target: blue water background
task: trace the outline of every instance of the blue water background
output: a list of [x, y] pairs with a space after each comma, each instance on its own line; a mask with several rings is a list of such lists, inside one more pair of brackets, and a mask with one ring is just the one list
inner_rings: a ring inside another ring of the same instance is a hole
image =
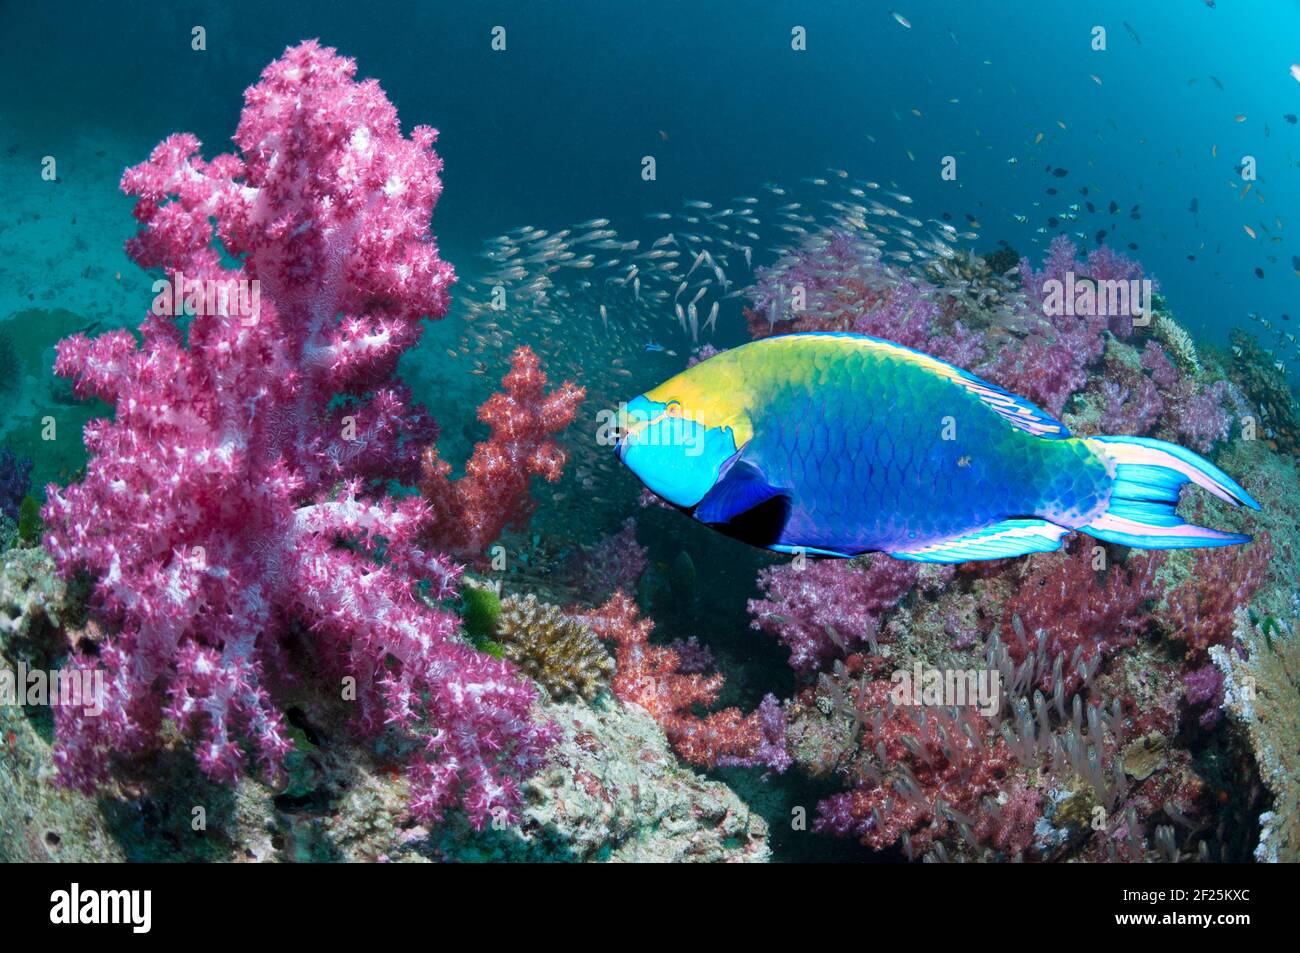
[[[1300, 111], [1300, 87], [1287, 68], [1300, 59], [1300, 5], [1293, 0], [1220, 0], [1213, 9], [1195, 0], [1118, 3], [818, 0], [806, 2], [531, 0], [482, 3], [0, 3], [0, 106], [5, 134], [35, 159], [76, 138], [106, 129], [120, 146], [122, 164], [139, 161], [162, 135], [181, 129], [198, 133], [210, 154], [226, 146], [238, 116], [241, 92], [286, 44], [314, 36], [358, 59], [361, 75], [378, 77], [406, 123], [438, 126], [447, 187], [434, 224], [447, 256], [469, 273], [481, 239], [524, 223], [547, 227], [601, 215], [625, 224], [688, 197], [725, 198], [754, 191], [762, 181], [791, 182], [833, 167], [900, 186], [924, 217], [975, 215], [987, 249], [1000, 239], [1037, 258], [1049, 237], [1034, 232], [1088, 190], [1101, 213], [1061, 227], [1090, 235], [1114, 221], [1113, 245], [1138, 244], [1137, 255], [1160, 280], [1176, 314], [1198, 335], [1220, 340], [1251, 311], [1272, 320], [1299, 309], [1291, 258], [1300, 252], [1299, 128], [1282, 117]], [[1258, 160], [1259, 180], [1243, 201], [1234, 168], [1246, 154]], [[488, 45], [494, 24], [507, 27], [508, 50], [495, 54]], [[646, 154], [657, 158], [658, 181], [642, 182], [639, 163]], [[944, 155], [958, 157], [957, 182], [939, 179]], [[207, 29], [207, 51], [190, 51], [190, 27]], [[791, 27], [807, 28], [807, 52], [791, 51]], [[1095, 24], [1108, 28], [1106, 52], [1089, 48]], [[115, 181], [86, 183], [64, 168], [73, 188], [116, 188]], [[1117, 217], [1104, 213], [1111, 198], [1123, 208]], [[1058, 180], [1045, 167], [1070, 170]]]

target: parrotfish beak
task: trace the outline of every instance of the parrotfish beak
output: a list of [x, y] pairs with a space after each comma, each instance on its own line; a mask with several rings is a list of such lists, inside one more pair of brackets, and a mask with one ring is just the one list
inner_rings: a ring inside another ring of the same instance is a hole
[[667, 403], [653, 401], [642, 395], [627, 403], [625, 423], [615, 444], [616, 455], [650, 490], [669, 502], [684, 508], [694, 507], [713, 486], [723, 463], [737, 452], [734, 437], [729, 428], [709, 427], [694, 418], [674, 400]]

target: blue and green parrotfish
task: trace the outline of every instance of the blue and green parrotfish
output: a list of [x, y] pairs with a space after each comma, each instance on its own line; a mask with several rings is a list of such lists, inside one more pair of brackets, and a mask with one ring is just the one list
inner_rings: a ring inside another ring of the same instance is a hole
[[1066, 533], [1076, 530], [1105, 541], [1152, 550], [1247, 543], [1251, 538], [1188, 524], [1175, 513], [1181, 486], [1191, 482], [1229, 503], [1260, 508], [1247, 492], [1208, 460], [1170, 442], [1128, 436], [1071, 437], [1065, 426], [1031, 403], [958, 368], [898, 344], [855, 334], [809, 333], [766, 338], [713, 356], [629, 402], [615, 443], [618, 456], [650, 490], [697, 520], [728, 535], [777, 552], [845, 558], [876, 550], [904, 560], [950, 563], [1058, 550]]

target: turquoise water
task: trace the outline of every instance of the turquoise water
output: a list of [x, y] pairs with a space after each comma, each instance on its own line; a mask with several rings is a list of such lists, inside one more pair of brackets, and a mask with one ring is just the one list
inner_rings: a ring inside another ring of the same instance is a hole
[[[594, 439], [597, 414], [679, 372], [703, 344], [724, 348], [748, 341], [744, 288], [797, 244], [789, 206], [825, 224], [835, 203], [876, 196], [961, 253], [1010, 249], [1039, 266], [1054, 236], [1071, 235], [1083, 255], [1103, 244], [1141, 262], [1180, 325], [1227, 364], [1230, 331], [1253, 333], [1279, 380], [1295, 385], [1300, 300], [1300, 81], [1289, 71], [1300, 58], [1300, 2], [1017, 3], [943, 2], [626, 2], [232, 3], [0, 5], [0, 178], [8, 198], [0, 214], [0, 326], [20, 355], [21, 386], [7, 392], [0, 441], [34, 460], [33, 491], [72, 479], [86, 458], [75, 440], [43, 445], [37, 426], [53, 398], [74, 427], [104, 408], [79, 407], [52, 385], [53, 342], [75, 331], [137, 326], [149, 302], [151, 280], [121, 250], [136, 228], [118, 177], [172, 131], [195, 132], [209, 157], [228, 147], [246, 89], [285, 47], [311, 37], [357, 60], [359, 76], [378, 78], [408, 131], [416, 123], [438, 127], [444, 189], [432, 222], [442, 255], [459, 273], [451, 310], [402, 361], [402, 375], [441, 423], [443, 456], [459, 464], [485, 432], [472, 411], [497, 385], [515, 344], [533, 345], [553, 378], [585, 385], [589, 400], [563, 441], [571, 461], [560, 483], [534, 489], [540, 506], [532, 523], [506, 537], [518, 555], [507, 587], [570, 598], [572, 561], [634, 517], [650, 563], [637, 592], [662, 641], [698, 636], [728, 679], [720, 704], [751, 710], [769, 693], [787, 700], [816, 681], [788, 667], [786, 649], [749, 625], [757, 572], [778, 558], [717, 535], [665, 508], [639, 505], [640, 486]], [[506, 282], [512, 305], [498, 317], [487, 306], [501, 266], [490, 258], [523, 229], [605, 229], [644, 254], [672, 230], [703, 233], [721, 208], [729, 221], [725, 290], [700, 298], [699, 322], [717, 302], [716, 326], [694, 332], [676, 312], [679, 279], [654, 258], [642, 258], [634, 289], [626, 268], [561, 272], [541, 297], [526, 288], [540, 267]], [[850, 785], [800, 769], [773, 780], [750, 768], [715, 770], [767, 818], [777, 859], [879, 859], [851, 838], [792, 834], [782, 823], [792, 805], [810, 804]], [[1285, 604], [1295, 580], [1275, 588], [1268, 610]], [[57, 161], [58, 181], [41, 178], [48, 157]], [[506, 49], [493, 50], [493, 28], [505, 27]], [[203, 27], [206, 49], [190, 48], [194, 27]], [[1199, 738], [1188, 761], [1220, 743]]]
[[[465, 270], [481, 239], [523, 224], [555, 224], [602, 216], [628, 222], [691, 197], [724, 198], [754, 190], [762, 181], [795, 182], [831, 166], [898, 185], [929, 213], [975, 214], [987, 235], [1026, 253], [1047, 243], [1034, 230], [1078, 200], [1085, 184], [1102, 213], [1082, 216], [1075, 229], [1089, 234], [1115, 223], [1112, 245], [1138, 244], [1138, 257], [1162, 282], [1181, 318], [1195, 333], [1220, 339], [1251, 312], [1277, 320], [1294, 308], [1293, 221], [1300, 221], [1298, 126], [1282, 118], [1300, 110], [1300, 85], [1288, 74], [1300, 12], [1295, 2], [1122, 4], [1005, 3], [990, 15], [984, 4], [959, 2], [767, 4], [663, 2], [645, 6], [576, 1], [562, 4], [381, 4], [374, 14], [350, 3], [129, 5], [125, 11], [91, 3], [0, 11], [4, 127], [29, 162], [36, 151], [100, 136], [116, 141], [115, 165], [133, 162], [170, 130], [190, 129], [213, 148], [223, 147], [237, 116], [241, 92], [285, 45], [314, 36], [358, 59], [361, 75], [378, 76], [406, 122], [438, 126], [447, 176], [435, 228], [449, 259]], [[1259, 180], [1244, 201], [1233, 170], [1246, 154], [1256, 156]], [[640, 182], [638, 160], [649, 152], [660, 160], [656, 183]], [[941, 182], [938, 163], [948, 153], [959, 158], [957, 182]], [[110, 183], [106, 173], [91, 182], [64, 166], [68, 188]], [[207, 27], [207, 52], [188, 49], [193, 24]], [[488, 31], [506, 25], [508, 49], [494, 54]], [[791, 52], [790, 29], [807, 27], [807, 51]], [[1106, 51], [1090, 49], [1094, 25], [1108, 28]], [[1070, 170], [1059, 183], [1044, 171], [1045, 165]], [[905, 30], [889, 16], [896, 7], [913, 25]], [[1123, 208], [1114, 219], [1103, 210], [1112, 198]]]

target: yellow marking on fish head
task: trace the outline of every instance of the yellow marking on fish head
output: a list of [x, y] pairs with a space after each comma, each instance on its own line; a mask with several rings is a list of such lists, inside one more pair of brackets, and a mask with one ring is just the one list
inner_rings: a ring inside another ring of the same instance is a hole
[[749, 388], [745, 385], [736, 360], [728, 359], [727, 351], [672, 377], [644, 394], [649, 400], [678, 408], [675, 413], [693, 420], [710, 429], [730, 428], [737, 448], [742, 448], [753, 437], [753, 425], [749, 412], [751, 404]]

